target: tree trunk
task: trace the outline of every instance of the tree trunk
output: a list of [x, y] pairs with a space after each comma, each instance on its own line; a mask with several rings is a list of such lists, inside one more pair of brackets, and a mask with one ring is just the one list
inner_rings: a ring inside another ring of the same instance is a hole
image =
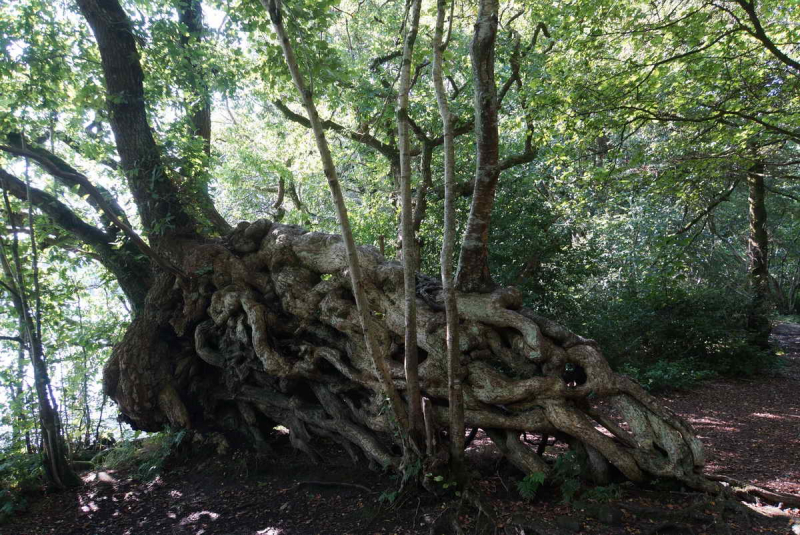
[[453, 276], [453, 260], [456, 224], [454, 187], [455, 181], [455, 160], [453, 123], [449, 108], [442, 70], [444, 46], [443, 41], [446, 0], [437, 0], [437, 15], [433, 47], [433, 79], [439, 110], [443, 125], [444, 147], [444, 231], [440, 261], [442, 288], [446, 319], [446, 343], [448, 387], [448, 410], [450, 445], [450, 458], [454, 472], [459, 476], [464, 474], [464, 437], [465, 431], [461, 360], [458, 331], [459, 323], [457, 302]]
[[100, 52], [105, 81], [109, 118], [121, 164], [140, 215], [142, 224], [152, 243], [156, 244], [166, 235], [195, 236], [195, 222], [180, 202], [177, 190], [169, 175], [169, 170], [163, 165], [161, 155], [148, 122], [144, 97], [143, 75], [133, 29], [127, 16], [117, 0], [78, 0], [77, 4], [91, 27]]
[[751, 166], [747, 173], [749, 213], [748, 271], [751, 295], [750, 308], [748, 312], [747, 325], [752, 337], [752, 342], [756, 345], [765, 349], [769, 348], [769, 335], [770, 331], [769, 312], [770, 307], [769, 292], [769, 270], [768, 266], [769, 242], [767, 227], [767, 213], [765, 203], [766, 192], [764, 178], [765, 166], [760, 160]]
[[413, 0], [409, 7], [408, 28], [404, 44], [397, 101], [398, 149], [400, 158], [401, 228], [404, 273], [405, 315], [404, 365], [405, 369], [411, 438], [419, 448], [423, 441], [424, 427], [418, 373], [418, 360], [416, 324], [416, 260], [417, 256], [416, 239], [413, 223], [411, 188], [411, 154], [408, 112], [412, 57], [419, 24], [421, 0]]
[[[5, 240], [0, 237], [0, 259], [11, 293], [12, 301], [20, 322], [24, 329], [24, 335], [33, 369], [35, 390], [37, 395], [39, 420], [42, 433], [43, 451], [43, 465], [47, 478], [52, 485], [62, 489], [80, 484], [80, 480], [75, 474], [68, 463], [57, 406], [50, 389], [50, 381], [41, 340], [40, 314], [41, 310], [37, 279], [38, 275], [37, 255], [34, 228], [30, 225], [30, 233], [34, 295], [36, 306], [36, 316], [32, 316], [18, 247], [17, 232], [7, 194], [4, 189], [4, 198], [5, 210], [12, 228], [13, 242], [10, 247], [5, 244]], [[34, 211], [29, 204], [29, 216]]]
[[462, 292], [487, 292], [494, 288], [488, 265], [488, 237], [492, 207], [500, 171], [499, 158], [498, 106], [496, 85], [494, 75], [495, 49], [498, 21], [498, 0], [481, 0], [471, 47], [471, 54], [474, 90], [475, 124], [477, 163], [472, 203], [463, 239], [456, 278], [456, 286]]
[[383, 353], [383, 349], [374, 333], [372, 315], [365, 291], [361, 269], [361, 264], [351, 230], [347, 211], [335, 167], [319, 116], [310, 91], [307, 87], [301, 74], [290, 41], [283, 25], [280, 0], [261, 0], [269, 14], [283, 50], [285, 59], [295, 85], [300, 95], [313, 131], [333, 200], [344, 243], [351, 283], [351, 288], [357, 311], [367, 352], [378, 371], [384, 392], [389, 399], [393, 412], [402, 435], [408, 436], [410, 427], [406, 410], [392, 380], [389, 365]]
[[188, 67], [186, 79], [191, 98], [187, 106], [187, 110], [191, 136], [199, 137], [202, 142], [202, 156], [198, 159], [202, 162], [200, 166], [195, 165], [191, 156], [184, 163], [190, 178], [198, 187], [201, 194], [198, 199], [200, 210], [215, 230], [221, 234], [229, 233], [233, 229], [219, 213], [214, 205], [209, 192], [209, 182], [208, 169], [211, 153], [211, 97], [202, 64], [192, 57], [192, 38], [197, 42], [201, 42], [206, 32], [203, 22], [202, 4], [200, 0], [187, 0], [179, 4], [179, 21], [186, 25], [187, 33], [181, 33], [180, 42]]

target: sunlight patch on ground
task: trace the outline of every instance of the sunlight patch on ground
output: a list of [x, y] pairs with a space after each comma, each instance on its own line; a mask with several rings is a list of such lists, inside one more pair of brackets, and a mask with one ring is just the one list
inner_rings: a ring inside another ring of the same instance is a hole
[[84, 513], [95, 512], [99, 510], [99, 508], [96, 503], [92, 500], [86, 500], [84, 496], [79, 496], [79, 500], [80, 508]]
[[729, 423], [716, 418], [706, 417], [693, 418], [689, 417], [691, 418], [687, 418], [690, 423], [694, 425], [699, 427], [710, 426], [716, 427], [722, 430], [733, 432], [738, 432], [740, 428], [729, 425]]
[[779, 415], [768, 413], [752, 413], [752, 416], [759, 417], [757, 418], [771, 419], [780, 420], [785, 419], [785, 415]]
[[216, 513], [209, 511], [205, 510], [198, 512], [192, 513], [183, 519], [180, 523], [181, 527], [182, 526], [189, 524], [195, 523], [202, 520], [207, 520], [216, 521], [220, 515]]
[[81, 510], [86, 513], [90, 512], [96, 512], [100, 509], [99, 508], [94, 501], [88, 503], [88, 505], [81, 507]]
[[254, 532], [258, 535], [281, 535], [283, 532], [283, 530], [279, 528], [269, 527], [265, 528], [265, 529]]

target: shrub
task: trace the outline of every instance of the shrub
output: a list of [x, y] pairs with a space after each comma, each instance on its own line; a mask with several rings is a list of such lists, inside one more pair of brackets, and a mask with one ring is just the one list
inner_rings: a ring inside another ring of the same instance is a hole
[[162, 471], [168, 459], [182, 443], [187, 433], [187, 430], [174, 430], [167, 428], [163, 431], [149, 436], [143, 439], [137, 439], [122, 441], [112, 448], [97, 455], [93, 460], [98, 466], [109, 469], [133, 469], [135, 477], [144, 480], [151, 480], [158, 476]]
[[707, 286], [688, 286], [677, 284], [662, 286], [653, 284], [632, 292], [614, 286], [585, 297], [577, 313], [568, 323], [574, 330], [597, 341], [613, 368], [635, 378], [651, 391], [670, 389], [685, 389], [716, 375], [739, 377], [772, 371], [778, 364], [778, 359], [769, 352], [748, 344], [749, 334], [745, 328], [747, 300], [738, 295]]
[[44, 481], [41, 455], [16, 452], [5, 452], [0, 464], [0, 523], [4, 522], [11, 516], [17, 512], [25, 509], [27, 505], [24, 494], [41, 487]]
[[716, 375], [714, 371], [698, 369], [696, 359], [686, 359], [688, 360], [674, 362], [668, 361], [659, 361], [649, 367], [637, 367], [630, 363], [625, 363], [620, 367], [620, 371], [634, 378], [646, 389], [650, 391], [680, 390], [690, 388], [699, 382], [710, 378]]

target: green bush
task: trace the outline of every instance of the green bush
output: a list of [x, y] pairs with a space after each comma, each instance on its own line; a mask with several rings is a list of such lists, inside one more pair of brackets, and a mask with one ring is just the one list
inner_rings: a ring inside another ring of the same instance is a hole
[[688, 360], [674, 362], [668, 361], [659, 361], [648, 367], [637, 367], [630, 363], [626, 363], [621, 366], [619, 371], [628, 375], [637, 380], [646, 390], [653, 391], [680, 390], [689, 388], [704, 380], [708, 379], [716, 375], [714, 371], [698, 369], [698, 365], [696, 359], [686, 359]]
[[750, 337], [745, 325], [747, 300], [738, 295], [708, 286], [690, 286], [673, 283], [669, 285], [644, 285], [635, 292], [613, 286], [586, 297], [568, 323], [572, 329], [596, 340], [613, 368], [632, 376], [650, 390], [685, 389], [717, 375], [739, 377], [772, 371], [779, 363], [775, 355], [747, 343]]
[[93, 460], [96, 465], [108, 469], [128, 469], [134, 471], [134, 476], [142, 480], [151, 480], [158, 476], [162, 471], [168, 459], [182, 443], [187, 433], [187, 430], [173, 430], [168, 428], [163, 431], [149, 436], [143, 439], [137, 439], [122, 441], [112, 448], [97, 455]]
[[5, 452], [0, 465], [0, 523], [7, 521], [9, 517], [19, 511], [23, 510], [28, 506], [23, 494], [42, 487], [44, 481], [41, 455], [16, 452]]
[[586, 470], [587, 460], [584, 453], [579, 453], [571, 449], [556, 459], [552, 472], [552, 477], [553, 481], [559, 484], [563, 503], [572, 503], [582, 486], [582, 476]]

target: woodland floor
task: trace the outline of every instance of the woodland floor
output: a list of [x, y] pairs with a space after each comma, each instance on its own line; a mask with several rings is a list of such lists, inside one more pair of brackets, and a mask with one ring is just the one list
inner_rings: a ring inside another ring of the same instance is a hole
[[[314, 466], [301, 454], [292, 453], [285, 437], [278, 437], [272, 447], [280, 454], [277, 459], [256, 458], [239, 454], [200, 459], [165, 470], [161, 477], [149, 483], [138, 482], [123, 472], [85, 473], [86, 486], [78, 490], [33, 499], [29, 511], [0, 527], [0, 535], [79, 534], [145, 535], [180, 534], [204, 535], [395, 534], [429, 534], [433, 523], [458, 509], [458, 499], [436, 498], [426, 493], [402, 496], [392, 507], [378, 500], [382, 492], [396, 489], [397, 483], [362, 466], [353, 466], [347, 457], [332, 448], [328, 463]], [[468, 453], [482, 474], [475, 484], [495, 509], [501, 526], [488, 533], [556, 535], [572, 533], [648, 535], [674, 533], [699, 534], [748, 533], [800, 534], [800, 510], [750, 504], [758, 515], [727, 514], [723, 520], [715, 514], [712, 502], [702, 505], [703, 496], [674, 489], [619, 487], [619, 495], [607, 505], [593, 511], [585, 493], [581, 505], [562, 504], [558, 489], [543, 488], [534, 502], [522, 501], [515, 485], [520, 477], [501, 460], [487, 439], [479, 435]], [[800, 324], [782, 324], [773, 330], [774, 341], [783, 348], [785, 365], [777, 374], [744, 381], [716, 380], [696, 389], [662, 396], [663, 401], [690, 421], [708, 449], [708, 472], [748, 481], [775, 491], [800, 495]], [[692, 521], [658, 518], [651, 511], [676, 512], [701, 504]], [[460, 517], [466, 533], [476, 533], [475, 515]], [[608, 516], [603, 523], [597, 516]]]

